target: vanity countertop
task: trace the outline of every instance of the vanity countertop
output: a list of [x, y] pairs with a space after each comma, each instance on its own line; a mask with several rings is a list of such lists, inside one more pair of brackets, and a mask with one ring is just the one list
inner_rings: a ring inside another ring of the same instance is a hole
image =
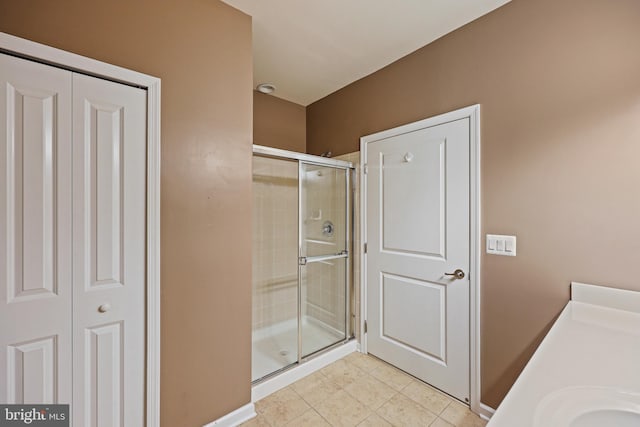
[[590, 285], [572, 284], [572, 299], [566, 306], [491, 419], [487, 427], [533, 427], [557, 424], [549, 424], [554, 416], [557, 422], [560, 413], [577, 412], [579, 406], [592, 409], [608, 401], [612, 404], [622, 404], [632, 409], [620, 409], [640, 413], [640, 293]]

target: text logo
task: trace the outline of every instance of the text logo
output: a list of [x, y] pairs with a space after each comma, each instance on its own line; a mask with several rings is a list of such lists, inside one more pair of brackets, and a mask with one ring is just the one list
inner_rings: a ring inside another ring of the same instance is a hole
[[69, 404], [35, 405], [0, 405], [0, 427], [32, 426], [37, 427], [69, 427]]

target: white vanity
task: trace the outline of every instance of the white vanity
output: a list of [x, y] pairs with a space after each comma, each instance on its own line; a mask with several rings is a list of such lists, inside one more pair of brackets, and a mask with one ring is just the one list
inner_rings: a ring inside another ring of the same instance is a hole
[[487, 427], [640, 427], [640, 293], [612, 288], [576, 283], [571, 284], [571, 299], [489, 422]]

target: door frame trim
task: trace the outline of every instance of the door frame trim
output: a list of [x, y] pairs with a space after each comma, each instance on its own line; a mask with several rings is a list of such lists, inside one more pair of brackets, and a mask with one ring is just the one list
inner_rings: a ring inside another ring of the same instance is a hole
[[161, 79], [92, 59], [0, 32], [0, 52], [64, 69], [142, 88], [147, 89], [147, 162], [146, 181], [146, 282], [146, 386], [145, 395], [147, 427], [160, 427], [160, 247], [160, 168], [161, 162], [160, 139], [160, 99]]
[[360, 273], [361, 284], [360, 295], [360, 323], [361, 351], [367, 354], [367, 336], [365, 332], [365, 322], [367, 318], [367, 256], [363, 249], [367, 239], [366, 229], [367, 213], [367, 192], [365, 174], [365, 166], [367, 159], [367, 144], [374, 141], [465, 118], [470, 119], [470, 145], [469, 149], [470, 173], [470, 181], [469, 185], [470, 195], [470, 269], [469, 273], [470, 281], [469, 331], [470, 335], [470, 379], [469, 402], [471, 410], [477, 414], [481, 414], [481, 343], [480, 339], [481, 325], [480, 309], [481, 299], [481, 280], [480, 276], [482, 247], [481, 228], [481, 208], [480, 141], [480, 103], [369, 135], [360, 138], [360, 176], [361, 204], [360, 229], [362, 243], [359, 249], [362, 261]]

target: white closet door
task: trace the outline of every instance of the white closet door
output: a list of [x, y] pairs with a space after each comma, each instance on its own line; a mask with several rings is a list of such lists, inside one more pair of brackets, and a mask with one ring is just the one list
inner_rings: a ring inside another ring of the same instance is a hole
[[72, 72], [0, 54], [0, 403], [70, 403], [71, 397], [72, 307], [71, 288], [72, 279], [71, 262], [71, 95]]
[[74, 141], [73, 164], [73, 212], [74, 242], [73, 267], [74, 403], [72, 410], [74, 426], [93, 427], [129, 426], [138, 427], [144, 425], [145, 309], [145, 223], [146, 91], [83, 75], [73, 74], [73, 137]]

